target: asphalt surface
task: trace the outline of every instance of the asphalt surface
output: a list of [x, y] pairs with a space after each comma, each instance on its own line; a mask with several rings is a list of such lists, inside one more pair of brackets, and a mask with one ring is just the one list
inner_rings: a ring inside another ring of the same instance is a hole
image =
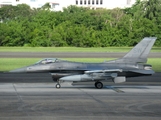
[[55, 84], [52, 80], [50, 74], [43, 73], [43, 74], [35, 73], [37, 74], [22, 74], [0, 73], [0, 120], [53, 120], [57, 119], [62, 120], [80, 120], [84, 119], [93, 120], [140, 120], [160, 120], [161, 118], [161, 73], [157, 73], [152, 76], [144, 77], [132, 78], [128, 79], [126, 83], [120, 84], [116, 84], [108, 82], [104, 83], [104, 89], [96, 89], [92, 83], [75, 83], [72, 85], [69, 83], [62, 83], [62, 87], [59, 89], [55, 89]]
[[[107, 52], [0, 52], [0, 58], [118, 58], [122, 57], [127, 53], [123, 53], [119, 52], [120, 53], [114, 52], [115, 53]], [[154, 52], [149, 54], [149, 58], [161, 58], [161, 53], [157, 52]]]
[[127, 85], [117, 86], [107, 86], [102, 89], [96, 89], [92, 87], [72, 87], [68, 84], [65, 83], [63, 88], [59, 89], [54, 88], [55, 83], [0, 83], [0, 119], [3, 120], [56, 120], [54, 119], [63, 120], [76, 120], [74, 119], [80, 120], [84, 119], [89, 120], [146, 120], [161, 120], [161, 86], [141, 86], [135, 85], [131, 86]]

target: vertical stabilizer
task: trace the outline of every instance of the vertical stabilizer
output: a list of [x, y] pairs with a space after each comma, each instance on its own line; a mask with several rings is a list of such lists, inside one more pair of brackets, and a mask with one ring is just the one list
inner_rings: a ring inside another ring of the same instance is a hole
[[155, 37], [146, 37], [140, 41], [135, 47], [122, 58], [114, 61], [110, 61], [113, 62], [114, 62], [123, 63], [121, 62], [128, 63], [145, 63], [147, 62], [147, 58], [149, 53], [157, 38]]

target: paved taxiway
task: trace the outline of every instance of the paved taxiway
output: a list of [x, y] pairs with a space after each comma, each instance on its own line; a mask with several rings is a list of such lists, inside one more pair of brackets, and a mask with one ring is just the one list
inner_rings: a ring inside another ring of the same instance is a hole
[[[119, 52], [0, 52], [0, 58], [118, 58], [122, 57], [127, 53]], [[151, 58], [161, 58], [161, 56], [160, 52], [151, 52], [148, 57]]]
[[49, 74], [18, 74], [0, 73], [0, 120], [53, 120], [57, 119], [74, 120], [76, 119], [101, 120], [161, 120], [161, 86], [160, 82], [161, 74], [157, 73], [152, 76], [147, 77], [131, 78], [126, 83], [119, 85], [114, 84], [105, 86], [103, 89], [95, 89], [93, 85], [88, 84], [88, 86], [72, 86], [68, 83], [63, 83], [61, 89], [56, 89]]
[[68, 83], [64, 83], [64, 87], [60, 89], [56, 89], [54, 83], [0, 83], [0, 119], [3, 120], [53, 120], [57, 119], [59, 120], [63, 119], [68, 120], [82, 119], [91, 120], [135, 120], [161, 120], [161, 86], [137, 86], [139, 85], [127, 86], [123, 85], [119, 86], [115, 85], [116, 86], [107, 86], [103, 89], [96, 89], [92, 87], [71, 87]]

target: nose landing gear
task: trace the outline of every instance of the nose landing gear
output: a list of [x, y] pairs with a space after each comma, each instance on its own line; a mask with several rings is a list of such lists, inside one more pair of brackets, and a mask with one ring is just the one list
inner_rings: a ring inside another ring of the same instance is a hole
[[96, 81], [95, 86], [97, 89], [102, 89], [103, 87], [103, 83], [101, 82], [97, 82]]

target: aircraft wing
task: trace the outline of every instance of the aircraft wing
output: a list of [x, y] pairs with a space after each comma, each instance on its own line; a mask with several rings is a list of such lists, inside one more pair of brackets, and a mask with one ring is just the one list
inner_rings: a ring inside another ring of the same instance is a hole
[[105, 70], [95, 70], [89, 71], [85, 71], [85, 74], [98, 73], [105, 73], [118, 72], [122, 72], [122, 69], [109, 69]]

